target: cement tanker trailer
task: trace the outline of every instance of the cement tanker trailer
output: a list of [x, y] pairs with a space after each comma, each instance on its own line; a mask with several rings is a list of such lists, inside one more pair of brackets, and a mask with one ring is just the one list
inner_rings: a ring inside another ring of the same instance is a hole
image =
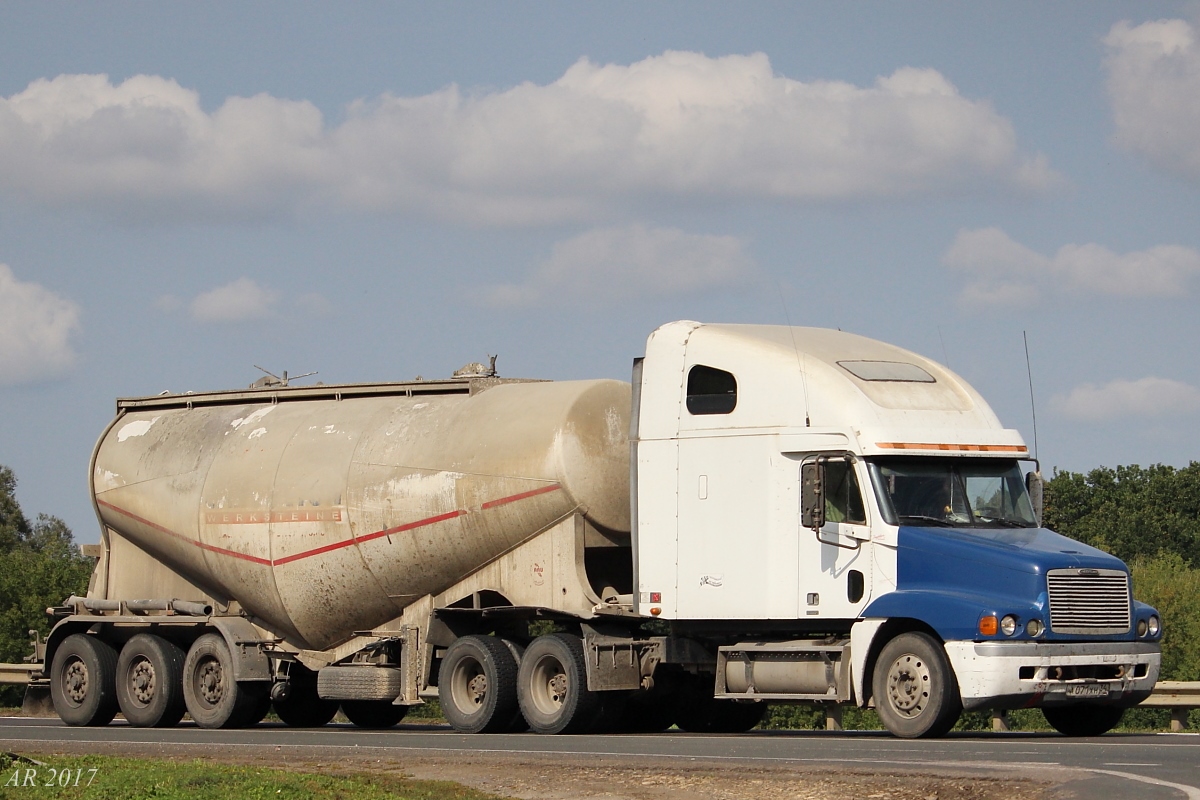
[[47, 691], [68, 725], [100, 725], [120, 711], [133, 726], [174, 726], [186, 712], [204, 728], [254, 725], [272, 706], [288, 725], [325, 725], [340, 708], [359, 727], [391, 727], [425, 697], [437, 696], [451, 726], [465, 732], [641, 730], [738, 731], [755, 726], [770, 701], [871, 705], [897, 736], [939, 736], [968, 708], [1043, 707], [1050, 724], [1069, 734], [1101, 734], [1150, 692], [1158, 674], [1161, 627], [1156, 610], [1132, 600], [1128, 569], [1117, 559], [1039, 528], [1036, 471], [1024, 475], [1025, 447], [970, 386], [940, 365], [899, 348], [838, 331], [676, 322], [655, 330], [629, 384], [612, 380], [560, 382], [502, 380], [484, 371], [447, 380], [306, 387], [274, 385], [244, 390], [124, 399], [94, 453], [91, 474], [103, 539], [89, 591], [50, 611], [61, 618], [36, 653], [45, 668], [30, 689]]

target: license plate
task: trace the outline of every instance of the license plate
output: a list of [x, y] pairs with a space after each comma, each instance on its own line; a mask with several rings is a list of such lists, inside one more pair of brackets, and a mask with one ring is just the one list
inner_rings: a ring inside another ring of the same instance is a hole
[[1090, 684], [1092, 685], [1069, 685], [1066, 689], [1066, 695], [1072, 697], [1106, 697], [1109, 693], [1109, 688], [1104, 685]]

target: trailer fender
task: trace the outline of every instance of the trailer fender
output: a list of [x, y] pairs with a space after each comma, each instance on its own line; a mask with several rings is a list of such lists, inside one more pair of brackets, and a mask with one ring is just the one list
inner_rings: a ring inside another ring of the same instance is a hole
[[265, 649], [270, 640], [264, 639], [260, 632], [246, 619], [241, 617], [216, 617], [210, 619], [210, 623], [223, 637], [232, 656], [235, 680], [240, 682], [247, 681], [269, 681], [273, 679], [271, 668]]

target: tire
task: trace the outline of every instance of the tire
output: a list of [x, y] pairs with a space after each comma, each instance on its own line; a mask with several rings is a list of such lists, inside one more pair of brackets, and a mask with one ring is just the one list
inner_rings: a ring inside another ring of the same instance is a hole
[[517, 663], [512, 650], [501, 640], [492, 636], [470, 635], [458, 639], [451, 644], [441, 662], [438, 679], [438, 693], [443, 713], [454, 730], [467, 733], [507, 732], [515, 726], [520, 715], [517, 693]]
[[372, 729], [385, 729], [393, 727], [403, 719], [408, 710], [406, 706], [396, 705], [389, 701], [342, 701], [341, 706], [342, 711], [350, 722], [359, 728]]
[[130, 725], [137, 727], [162, 728], [176, 726], [186, 710], [183, 694], [183, 666], [186, 656], [179, 646], [159, 636], [151, 634], [138, 634], [129, 640], [121, 650], [116, 667], [116, 694], [120, 710]]
[[958, 720], [962, 707], [956, 679], [941, 645], [929, 635], [918, 632], [908, 632], [895, 637], [882, 648], [876, 661], [872, 683], [875, 708], [885, 728], [898, 738], [930, 738], [944, 736]]
[[116, 694], [117, 652], [112, 646], [93, 635], [73, 634], [66, 637], [55, 652], [51, 667], [51, 695], [55, 710], [65, 724], [73, 726], [105, 726], [112, 720], [119, 708]]
[[750, 730], [761, 722], [767, 711], [767, 704], [763, 702], [741, 702], [733, 700], [719, 700], [713, 697], [710, 690], [699, 693], [692, 691], [683, 693], [674, 711], [675, 722], [682, 731], [697, 733], [742, 733]]
[[199, 727], [211, 729], [236, 728], [256, 724], [269, 709], [269, 682], [251, 682], [239, 683], [235, 681], [232, 657], [223, 637], [216, 633], [208, 633], [201, 636], [192, 644], [184, 663], [183, 685], [185, 704], [188, 712]]
[[526, 720], [535, 732], [545, 734], [566, 734], [587, 732], [597, 723], [601, 704], [599, 695], [587, 688], [586, 671], [582, 641], [579, 636], [566, 633], [556, 633], [538, 637], [527, 648], [519, 668], [517, 683], [519, 706]]
[[1050, 725], [1064, 735], [1074, 737], [1086, 737], [1102, 735], [1117, 725], [1122, 718], [1125, 709], [1107, 705], [1085, 704], [1043, 707], [1043, 714]]
[[270, 711], [272, 707], [269, 691], [271, 684], [267, 682], [244, 682], [239, 685], [239, 691], [247, 696], [247, 700], [243, 708], [242, 716], [233, 727], [253, 727], [263, 720]]
[[337, 713], [339, 705], [337, 700], [322, 700], [317, 694], [317, 674], [297, 663], [292, 663], [290, 670], [290, 693], [286, 699], [273, 701], [272, 705], [275, 712], [282, 722], [289, 727], [322, 727], [329, 723]]
[[[507, 639], [502, 639], [502, 641], [510, 651], [514, 660], [514, 668], [518, 670], [525, 651], [525, 646], [518, 642]], [[530, 728], [528, 723], [521, 712], [518, 704], [514, 719], [507, 732], [514, 733], [519, 733], [528, 732]], [[514, 693], [515, 691], [515, 676], [514, 678]]]

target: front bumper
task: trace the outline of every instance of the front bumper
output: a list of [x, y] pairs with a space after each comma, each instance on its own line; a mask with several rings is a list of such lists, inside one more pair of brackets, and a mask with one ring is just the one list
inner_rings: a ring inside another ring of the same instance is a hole
[[946, 642], [945, 649], [957, 678], [964, 709], [1039, 707], [1084, 702], [1131, 707], [1150, 695], [1160, 671], [1161, 654], [1159, 644], [1137, 643]]

